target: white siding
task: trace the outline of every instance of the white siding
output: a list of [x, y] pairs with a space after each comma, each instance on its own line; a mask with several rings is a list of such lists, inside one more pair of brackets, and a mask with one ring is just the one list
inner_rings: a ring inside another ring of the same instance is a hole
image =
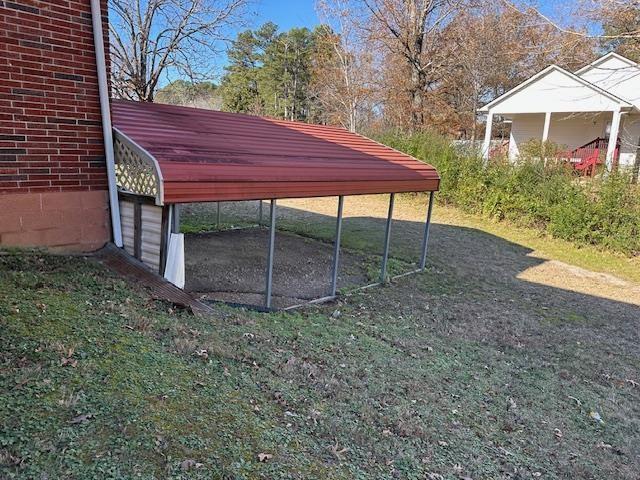
[[[160, 270], [162, 222], [162, 208], [154, 205], [143, 204], [138, 206], [141, 208], [141, 229], [140, 233], [141, 245], [140, 260], [157, 272]], [[135, 224], [135, 212], [138, 207], [134, 202], [124, 200], [120, 200], [120, 214], [124, 248], [126, 252], [135, 257], [135, 241], [136, 237]]]
[[[559, 113], [552, 114], [549, 132], [549, 140], [569, 149], [574, 149], [590, 142], [599, 137], [605, 137], [606, 126], [611, 123], [612, 114], [608, 112], [600, 113], [565, 114]], [[544, 114], [520, 114], [509, 116], [512, 120], [512, 125], [509, 148], [509, 159], [516, 160], [520, 153], [521, 145], [532, 139], [542, 139], [544, 120]], [[623, 115], [620, 137], [621, 142], [620, 161], [620, 166], [633, 166], [640, 141], [640, 115]]]
[[549, 140], [557, 144], [565, 146], [570, 149], [574, 149], [592, 141], [600, 137], [604, 137], [606, 124], [611, 122], [612, 114], [608, 113], [561, 114], [560, 113], [552, 115], [552, 119], [550, 127]]
[[120, 212], [123, 241], [125, 251], [131, 255], [135, 255], [134, 248], [135, 239], [134, 236], [134, 204], [129, 201], [124, 201], [122, 200], [119, 202], [120, 206]]
[[141, 258], [142, 262], [153, 268], [155, 271], [159, 271], [160, 263], [161, 231], [162, 233], [162, 208], [157, 206], [143, 204], [141, 214]]
[[544, 114], [521, 114], [512, 116], [512, 122], [509, 146], [509, 157], [512, 161], [517, 159], [520, 153], [520, 146], [532, 139], [542, 139], [544, 120]]
[[635, 164], [638, 147], [640, 140], [640, 115], [630, 115], [628, 116], [623, 116], [620, 136], [621, 142], [620, 157], [619, 161], [621, 166], [627, 167], [631, 167]]
[[[606, 124], [611, 121], [611, 113], [590, 113], [570, 114], [558, 113], [552, 114], [551, 119], [548, 140], [569, 149], [577, 148], [599, 137], [604, 136]], [[511, 116], [513, 122], [509, 148], [509, 157], [513, 160], [519, 156], [521, 145], [532, 139], [541, 140], [544, 122], [544, 114], [520, 114]]]
[[532, 113], [557, 112], [588, 112], [611, 111], [619, 108], [620, 102], [612, 99], [588, 86], [584, 85], [577, 79], [557, 69], [551, 69], [547, 73], [500, 102], [490, 109], [495, 114]]
[[596, 85], [631, 103], [640, 109], [640, 69], [636, 66], [631, 66], [619, 58], [611, 57], [579, 74], [580, 77]]

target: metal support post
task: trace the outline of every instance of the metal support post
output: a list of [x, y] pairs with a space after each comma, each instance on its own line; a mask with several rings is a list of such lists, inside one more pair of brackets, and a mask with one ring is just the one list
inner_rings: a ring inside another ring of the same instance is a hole
[[179, 233], [180, 231], [180, 212], [179, 205], [175, 204], [172, 204], [170, 208], [171, 216], [171, 233]]
[[216, 202], [217, 207], [216, 218], [216, 225], [219, 230], [220, 224], [220, 201]]
[[344, 197], [339, 195], [338, 200], [338, 208], [336, 224], [336, 229], [334, 249], [333, 268], [332, 273], [331, 296], [336, 296], [337, 287], [338, 269], [339, 263], [340, 245], [341, 239], [342, 221], [343, 209]]
[[389, 206], [385, 232], [384, 247], [381, 269], [380, 282], [384, 284], [386, 277], [387, 265], [390, 239], [392, 218], [393, 214], [393, 210], [395, 197], [395, 193], [390, 193]]
[[432, 191], [429, 196], [429, 201], [427, 210], [427, 214], [425, 227], [421, 250], [420, 270], [424, 272], [426, 265], [426, 261], [428, 245], [429, 234], [431, 221], [432, 210], [433, 206], [434, 192]]
[[276, 200], [271, 198], [270, 217], [270, 225], [269, 240], [267, 264], [266, 279], [265, 308], [270, 309], [271, 307], [272, 285], [273, 264], [275, 237], [276, 213]]
[[263, 201], [261, 200], [259, 200], [258, 222], [258, 225], [262, 225], [263, 219]]

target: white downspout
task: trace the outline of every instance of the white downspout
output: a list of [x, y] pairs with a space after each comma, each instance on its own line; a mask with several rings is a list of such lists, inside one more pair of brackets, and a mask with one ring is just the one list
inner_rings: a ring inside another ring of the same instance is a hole
[[118, 195], [117, 191], [112, 127], [110, 113], [109, 95], [102, 24], [102, 14], [100, 0], [91, 0], [91, 9], [95, 52], [102, 122], [109, 193], [109, 197], [113, 237], [115, 245], [119, 247], [123, 246]]

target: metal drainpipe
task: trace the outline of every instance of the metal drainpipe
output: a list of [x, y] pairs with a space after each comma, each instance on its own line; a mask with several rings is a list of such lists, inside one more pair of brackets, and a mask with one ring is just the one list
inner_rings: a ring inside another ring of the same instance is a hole
[[100, 0], [91, 0], [91, 9], [95, 52], [99, 92], [107, 172], [109, 192], [109, 199], [114, 243], [119, 247], [123, 246], [122, 234], [120, 220], [120, 214], [116, 181], [113, 139], [110, 111], [108, 83], [106, 66], [102, 24], [102, 14]]

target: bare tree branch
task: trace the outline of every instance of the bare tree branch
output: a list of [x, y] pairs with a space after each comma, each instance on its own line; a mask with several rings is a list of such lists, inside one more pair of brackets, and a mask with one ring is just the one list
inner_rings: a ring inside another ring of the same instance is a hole
[[212, 67], [211, 57], [218, 52], [220, 44], [227, 39], [226, 31], [241, 21], [248, 0], [110, 0], [111, 25], [110, 30], [112, 41], [111, 50], [113, 85], [114, 92], [117, 96], [143, 101], [153, 101], [156, 90], [161, 79], [171, 74], [188, 76], [192, 78]]

